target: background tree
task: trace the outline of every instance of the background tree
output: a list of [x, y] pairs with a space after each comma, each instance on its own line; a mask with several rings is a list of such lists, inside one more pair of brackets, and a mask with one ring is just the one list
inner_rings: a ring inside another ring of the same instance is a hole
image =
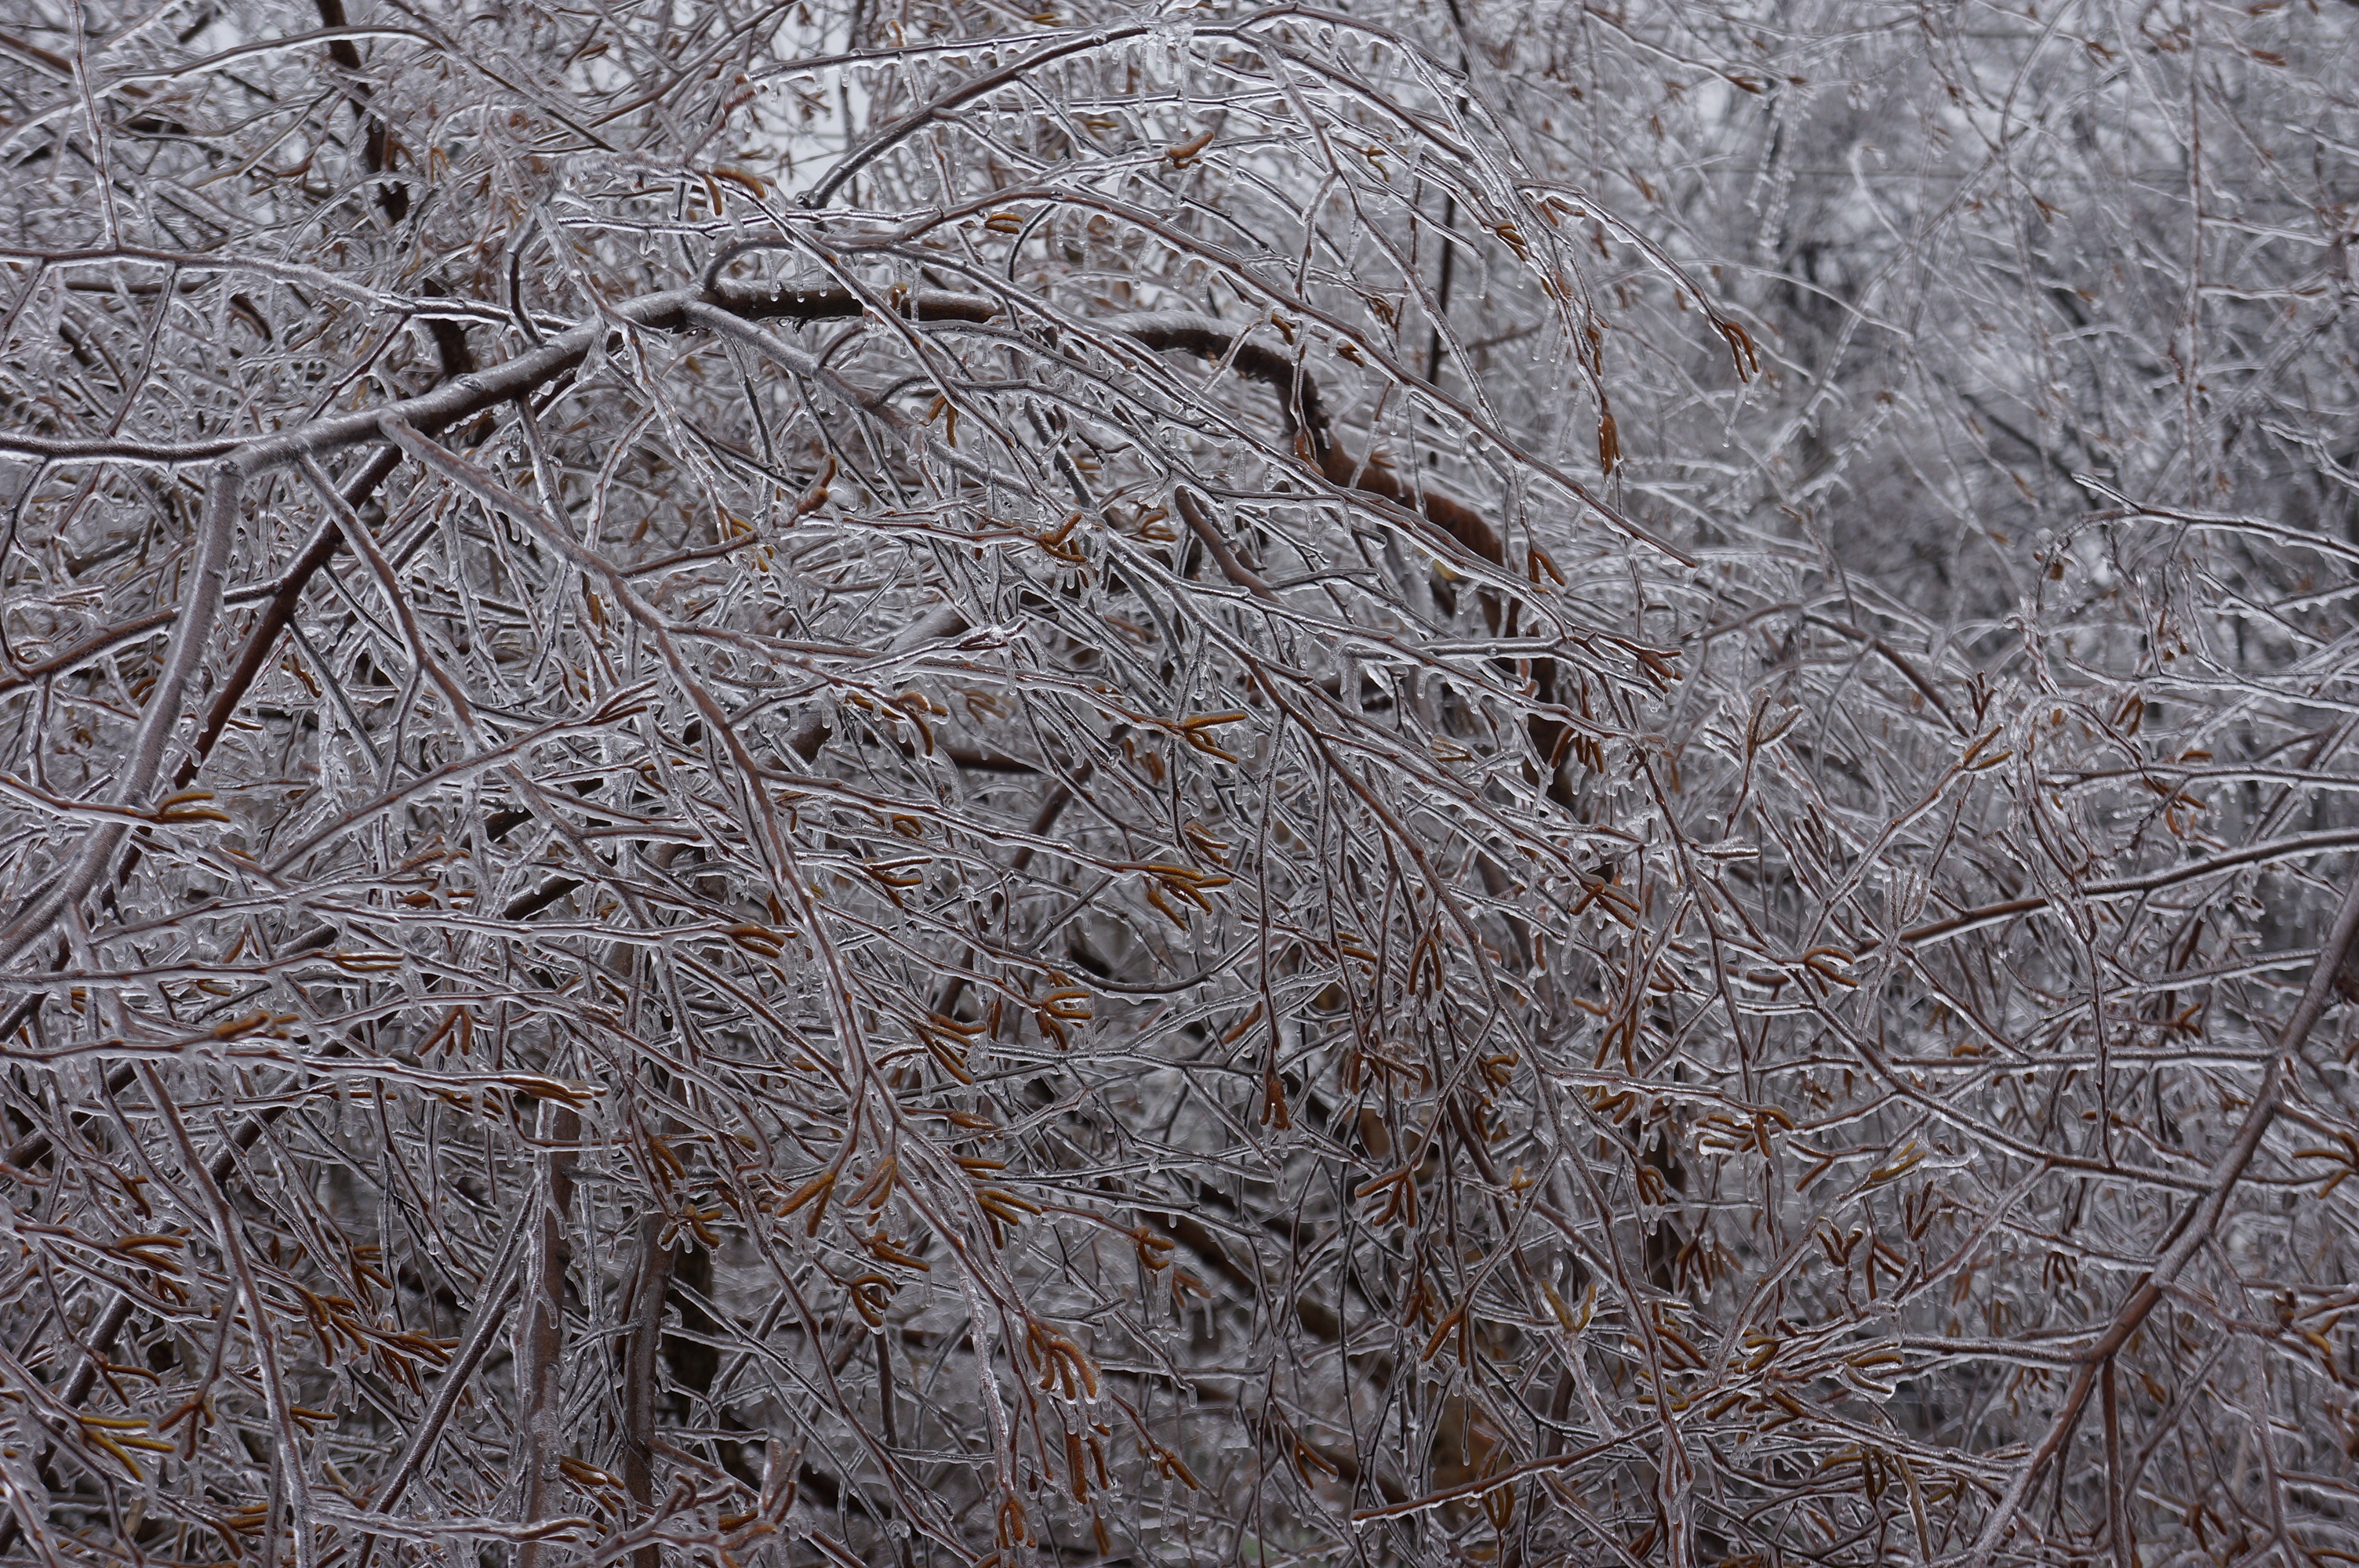
[[2359, 548], [2359, 6], [2093, 0], [1285, 7], [788, 4], [20, 4], [0, 27], [0, 951], [7, 1248], [0, 1253], [0, 1557], [21, 1563], [1533, 1563], [2359, 1562], [2353, 981], [2354, 588]]

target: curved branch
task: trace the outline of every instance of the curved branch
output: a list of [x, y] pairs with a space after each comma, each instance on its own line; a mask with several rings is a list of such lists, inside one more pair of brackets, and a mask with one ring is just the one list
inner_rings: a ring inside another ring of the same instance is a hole
[[[2313, 852], [2359, 846], [2359, 828], [2345, 828], [2293, 836], [2253, 845], [2202, 860], [2132, 877], [2090, 884], [2079, 890], [2082, 896], [2096, 901], [2139, 895], [2244, 866], [2271, 862]], [[2046, 895], [2030, 895], [1978, 907], [1900, 933], [1894, 940], [1914, 946], [1942, 940], [2018, 915], [2040, 912], [2056, 902]], [[1862, 941], [1857, 950], [1864, 954], [1885, 946], [1882, 937]]]

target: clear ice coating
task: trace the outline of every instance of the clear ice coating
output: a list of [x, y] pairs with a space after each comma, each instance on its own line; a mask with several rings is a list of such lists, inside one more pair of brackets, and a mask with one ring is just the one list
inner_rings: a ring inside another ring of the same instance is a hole
[[1031, 1564], [2040, 1568], [2352, 1561], [2353, 1040], [2354, 245], [2357, 6], [1651, 0], [1633, 5], [799, 5], [27, 0], [0, 30], [0, 1563], [1012, 1568]]

